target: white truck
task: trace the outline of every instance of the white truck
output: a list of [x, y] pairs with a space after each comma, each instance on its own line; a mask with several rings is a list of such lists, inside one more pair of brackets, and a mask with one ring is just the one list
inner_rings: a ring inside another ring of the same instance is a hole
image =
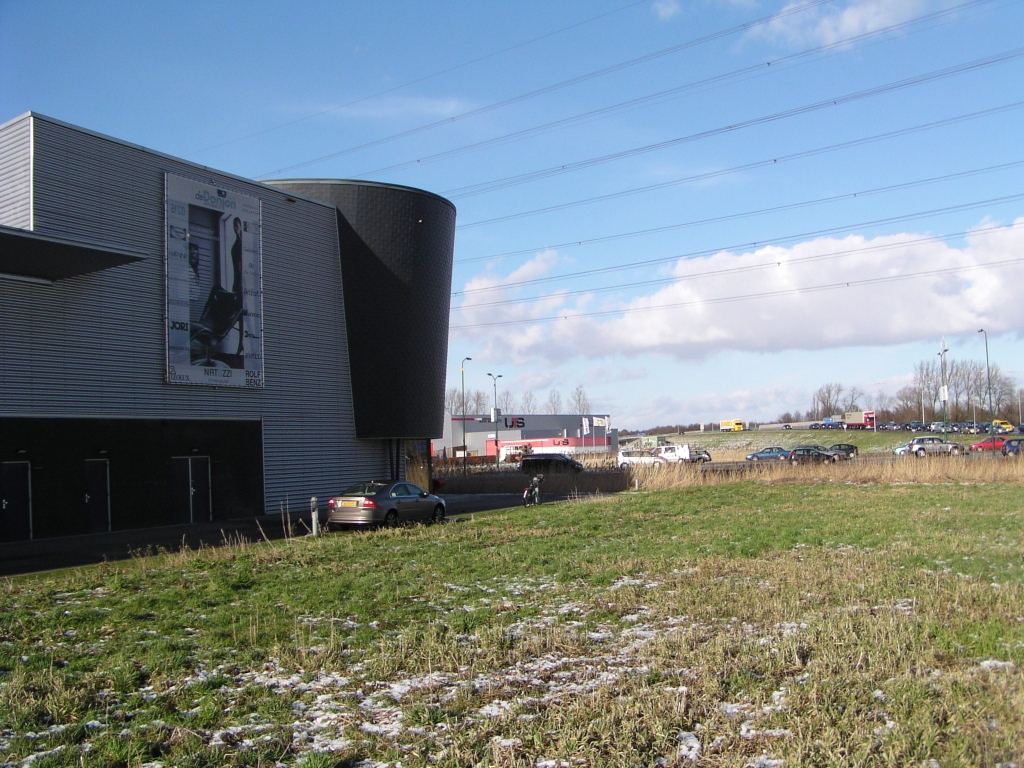
[[687, 444], [670, 444], [657, 447], [653, 452], [655, 456], [659, 457], [667, 462], [674, 463], [682, 462], [701, 463], [711, 460], [710, 454], [705, 450], [692, 448]]

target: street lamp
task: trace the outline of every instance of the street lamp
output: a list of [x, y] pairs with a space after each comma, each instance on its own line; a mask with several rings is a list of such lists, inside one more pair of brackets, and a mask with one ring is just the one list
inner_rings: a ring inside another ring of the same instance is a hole
[[994, 452], [995, 446], [994, 433], [992, 423], [994, 419], [994, 412], [992, 396], [991, 374], [990, 370], [988, 344], [987, 337], [987, 332], [982, 328], [978, 332], [984, 334], [986, 355], [986, 365], [989, 401], [990, 413], [989, 432], [992, 436], [992, 449]]
[[473, 360], [471, 357], [465, 357], [462, 361], [460, 367], [462, 379], [462, 421], [463, 443], [463, 463], [464, 475], [468, 474], [467, 463], [467, 454], [468, 452], [466, 442], [466, 410], [465, 387], [465, 362]]
[[497, 414], [497, 380], [503, 376], [499, 375], [496, 376], [490, 373], [486, 374], [492, 378], [494, 387], [494, 414], [495, 436], [496, 466], [496, 470], [500, 472], [499, 428]]
[[946, 382], [946, 354], [948, 350], [945, 346], [944, 338], [942, 338], [941, 350], [938, 354], [941, 362], [941, 378], [942, 384], [940, 392], [940, 397], [943, 407], [943, 432], [944, 440], [948, 440], [947, 404], [948, 400], [948, 388]]

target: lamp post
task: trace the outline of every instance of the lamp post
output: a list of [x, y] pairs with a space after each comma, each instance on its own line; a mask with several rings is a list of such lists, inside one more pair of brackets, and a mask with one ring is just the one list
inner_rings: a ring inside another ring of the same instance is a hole
[[501, 375], [494, 375], [490, 373], [486, 374], [492, 378], [494, 387], [494, 414], [495, 436], [496, 466], [496, 470], [500, 472], [500, 460], [499, 437], [499, 426], [497, 416], [497, 380], [503, 376]]
[[992, 396], [991, 374], [990, 370], [988, 344], [987, 337], [987, 332], [980, 328], [978, 332], [983, 334], [985, 339], [986, 361], [987, 380], [990, 412], [989, 432], [992, 437], [992, 449], [994, 452], [995, 446], [994, 435], [992, 422], [994, 419], [994, 412]]
[[460, 367], [462, 379], [462, 422], [463, 444], [463, 465], [464, 475], [468, 474], [467, 463], [466, 427], [466, 410], [465, 387], [465, 362], [473, 360], [471, 357], [465, 357], [462, 361]]
[[941, 362], [941, 380], [942, 384], [940, 392], [940, 398], [943, 408], [943, 434], [944, 440], [948, 440], [947, 401], [948, 403], [948, 388], [946, 382], [946, 354], [948, 350], [945, 346], [944, 338], [942, 338], [941, 350], [938, 354]]

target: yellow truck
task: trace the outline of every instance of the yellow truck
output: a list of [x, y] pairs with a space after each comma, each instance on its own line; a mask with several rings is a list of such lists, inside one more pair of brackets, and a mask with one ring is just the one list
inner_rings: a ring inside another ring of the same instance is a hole
[[720, 421], [720, 431], [725, 432], [738, 432], [743, 431], [744, 423], [741, 419], [732, 419]]

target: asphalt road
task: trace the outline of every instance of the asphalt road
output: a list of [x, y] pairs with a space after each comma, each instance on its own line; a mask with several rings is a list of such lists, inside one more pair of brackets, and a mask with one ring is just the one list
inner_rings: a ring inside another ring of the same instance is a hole
[[[91, 565], [102, 562], [122, 560], [163, 550], [170, 552], [178, 551], [185, 547], [195, 549], [201, 546], [218, 546], [241, 537], [251, 541], [283, 539], [288, 534], [290, 522], [292, 535], [305, 535], [311, 530], [311, 514], [307, 513], [288, 516], [276, 515], [189, 525], [182, 525], [43, 539], [0, 544], [0, 576], [11, 576]], [[521, 503], [521, 494], [444, 495], [449, 521], [455, 521], [478, 512], [514, 507]], [[555, 500], [556, 496], [545, 494], [544, 501]], [[326, 511], [320, 513], [321, 522], [326, 519]]]

